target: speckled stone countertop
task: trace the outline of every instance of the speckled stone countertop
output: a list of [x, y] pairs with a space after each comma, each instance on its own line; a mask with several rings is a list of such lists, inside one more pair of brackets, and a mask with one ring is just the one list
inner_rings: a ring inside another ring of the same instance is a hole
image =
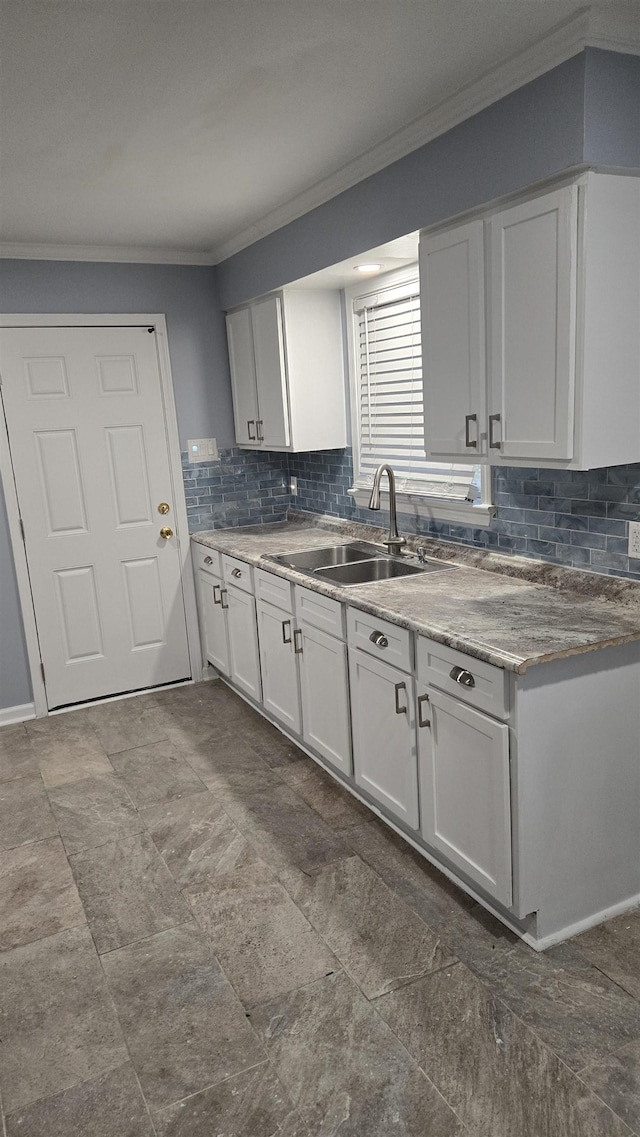
[[384, 534], [382, 529], [299, 513], [287, 522], [256, 527], [216, 530], [193, 535], [193, 540], [385, 619], [485, 661], [521, 673], [538, 663], [640, 639], [640, 584], [621, 578], [614, 578], [425, 538], [407, 540], [409, 551], [419, 544], [426, 545], [428, 556], [454, 565], [456, 569], [346, 587], [335, 585], [263, 559], [267, 556], [345, 542], [355, 538], [379, 543]]

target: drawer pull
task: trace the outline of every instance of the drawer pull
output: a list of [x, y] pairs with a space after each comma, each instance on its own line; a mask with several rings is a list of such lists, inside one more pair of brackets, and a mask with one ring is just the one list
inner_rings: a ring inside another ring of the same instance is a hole
[[207, 555], [204, 559], [204, 564], [210, 565], [214, 562], [211, 556]]
[[292, 641], [291, 636], [291, 620], [287, 619], [282, 621], [282, 635], [284, 644], [291, 644]]
[[220, 594], [221, 598], [220, 602], [223, 609], [228, 609], [229, 606], [227, 602], [226, 605], [222, 597], [227, 597], [227, 589], [221, 587]]
[[460, 685], [470, 688], [475, 688], [475, 680], [473, 675], [467, 670], [458, 666], [454, 666], [450, 672], [450, 678]]
[[431, 723], [430, 719], [423, 719], [422, 714], [422, 705], [429, 702], [429, 697], [427, 693], [418, 697], [417, 701], [418, 713], [418, 726], [421, 728], [430, 727]]
[[303, 654], [302, 637], [302, 629], [295, 629], [293, 633], [294, 650], [295, 654]]
[[[218, 605], [222, 605], [221, 594], [221, 585], [217, 584], [213, 586], [213, 596], [214, 604]], [[215, 594], [218, 593], [218, 595]]]
[[401, 690], [406, 692], [406, 683], [403, 681], [394, 685], [395, 695], [395, 708], [396, 714], [404, 714], [408, 712], [408, 705], [401, 706], [399, 698]]
[[242, 575], [242, 571], [235, 567], [232, 571], [232, 576], [236, 578], [240, 578]]
[[388, 645], [388, 640], [386, 636], [380, 631], [375, 630], [370, 634], [369, 638], [372, 643], [380, 648], [385, 649]]

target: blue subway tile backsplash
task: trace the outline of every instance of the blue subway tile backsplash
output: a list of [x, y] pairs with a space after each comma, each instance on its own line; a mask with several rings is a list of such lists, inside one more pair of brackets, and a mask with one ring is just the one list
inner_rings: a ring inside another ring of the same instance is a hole
[[[603, 573], [640, 579], [640, 562], [627, 556], [627, 533], [629, 520], [640, 520], [640, 464], [584, 472], [511, 467], [494, 468], [493, 498], [497, 512], [487, 529], [402, 515], [399, 520], [400, 531], [526, 556]], [[221, 451], [217, 463], [190, 465], [184, 453], [183, 468], [190, 531], [284, 521], [289, 507], [370, 524], [375, 517], [366, 508], [361, 509], [347, 492], [353, 483], [353, 461], [350, 447], [338, 450], [292, 454], [231, 449]], [[376, 515], [375, 522], [383, 527], [389, 521], [383, 511]], [[290, 478], [297, 478], [297, 496], [290, 495]]]

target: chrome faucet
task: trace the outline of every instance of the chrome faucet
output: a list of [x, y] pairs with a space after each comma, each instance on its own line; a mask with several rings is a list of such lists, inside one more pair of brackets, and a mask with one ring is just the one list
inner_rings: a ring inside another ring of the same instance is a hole
[[380, 510], [380, 485], [382, 474], [387, 472], [389, 483], [389, 504], [390, 522], [388, 538], [381, 543], [386, 545], [390, 554], [402, 555], [402, 548], [406, 543], [406, 539], [398, 535], [396, 511], [396, 491], [395, 474], [390, 465], [383, 463], [377, 468], [373, 481], [373, 486], [368, 508], [374, 510]]

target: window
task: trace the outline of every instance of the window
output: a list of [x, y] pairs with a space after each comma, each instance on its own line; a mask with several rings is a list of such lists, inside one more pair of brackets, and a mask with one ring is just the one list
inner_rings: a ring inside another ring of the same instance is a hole
[[486, 505], [481, 467], [462, 464], [428, 462], [425, 451], [419, 283], [416, 265], [399, 273], [387, 274], [379, 279], [376, 291], [358, 295], [353, 287], [346, 295], [352, 314], [351, 347], [355, 490], [370, 488], [375, 470], [381, 462], [388, 461], [395, 471], [398, 493], [465, 503], [478, 501]]

